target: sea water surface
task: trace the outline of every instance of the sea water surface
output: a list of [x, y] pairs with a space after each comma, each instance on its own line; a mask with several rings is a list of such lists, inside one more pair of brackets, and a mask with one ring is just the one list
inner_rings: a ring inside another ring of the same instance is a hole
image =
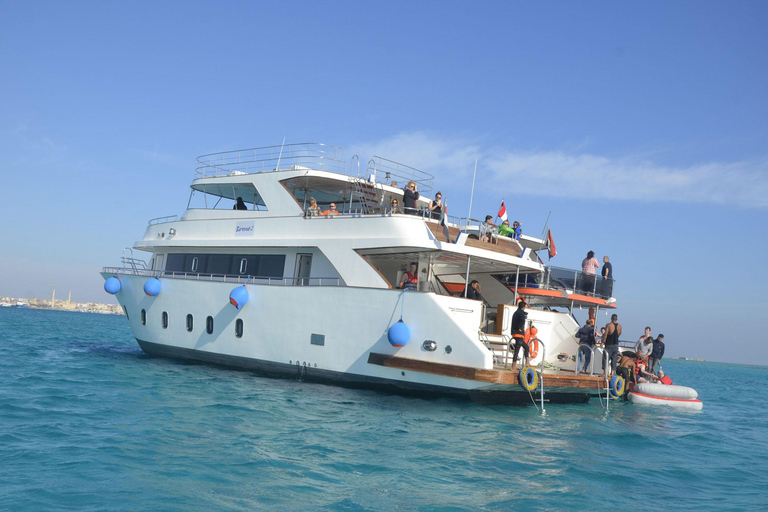
[[176, 511], [247, 510], [666, 510], [768, 510], [768, 367], [668, 360], [663, 366], [676, 382], [696, 388], [705, 405], [702, 413], [612, 402], [608, 413], [596, 399], [587, 405], [548, 405], [544, 415], [532, 407], [484, 406], [459, 400], [414, 398], [279, 379], [262, 378], [250, 372], [150, 357], [140, 351], [123, 316], [2, 308], [0, 320], [0, 510], [161, 510]]

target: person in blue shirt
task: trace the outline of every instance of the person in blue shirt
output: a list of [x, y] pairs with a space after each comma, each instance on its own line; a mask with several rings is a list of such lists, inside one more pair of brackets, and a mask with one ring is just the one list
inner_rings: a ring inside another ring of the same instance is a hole
[[470, 299], [484, 301], [483, 297], [481, 293], [481, 287], [477, 280], [472, 280], [468, 289], [467, 288], [467, 293], [466, 297]]
[[515, 233], [510, 236], [515, 240], [519, 240], [521, 235], [522, 235], [521, 223], [517, 221], [514, 221], [512, 228], [514, 232]]

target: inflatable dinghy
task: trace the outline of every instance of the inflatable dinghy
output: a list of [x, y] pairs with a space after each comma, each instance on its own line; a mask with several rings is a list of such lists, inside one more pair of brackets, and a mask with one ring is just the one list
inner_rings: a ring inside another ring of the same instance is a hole
[[634, 386], [632, 390], [628, 395], [629, 401], [635, 404], [650, 405], [666, 405], [682, 409], [699, 410], [703, 409], [703, 403], [697, 399], [698, 395], [694, 389], [689, 387], [676, 385], [667, 385], [655, 383], [639, 383]]

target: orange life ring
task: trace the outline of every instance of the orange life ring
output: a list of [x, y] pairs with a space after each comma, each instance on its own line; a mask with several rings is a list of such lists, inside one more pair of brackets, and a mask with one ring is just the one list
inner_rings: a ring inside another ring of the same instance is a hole
[[531, 359], [535, 358], [538, 354], [539, 348], [539, 344], [540, 340], [535, 336], [538, 332], [537, 328], [533, 326], [529, 327], [531, 328], [526, 329], [524, 339], [525, 343], [529, 345], [529, 355]]
[[539, 344], [540, 340], [538, 338], [534, 338], [530, 340], [529, 347], [530, 358], [532, 359], [536, 357], [538, 355], [539, 349]]

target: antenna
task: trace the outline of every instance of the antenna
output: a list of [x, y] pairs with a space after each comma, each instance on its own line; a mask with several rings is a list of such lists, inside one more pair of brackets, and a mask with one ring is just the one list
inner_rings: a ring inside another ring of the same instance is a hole
[[283, 150], [285, 142], [285, 137], [284, 137], [278, 159], [276, 169], [275, 169], [276, 171], [279, 170], [279, 167]]
[[473, 198], [474, 193], [475, 181], [477, 166], [477, 157], [476, 157], [473, 175], [473, 179], [472, 184], [470, 201], [469, 206], [469, 210], [467, 220], [467, 227], [469, 224], [469, 220], [471, 217], [471, 213]]

